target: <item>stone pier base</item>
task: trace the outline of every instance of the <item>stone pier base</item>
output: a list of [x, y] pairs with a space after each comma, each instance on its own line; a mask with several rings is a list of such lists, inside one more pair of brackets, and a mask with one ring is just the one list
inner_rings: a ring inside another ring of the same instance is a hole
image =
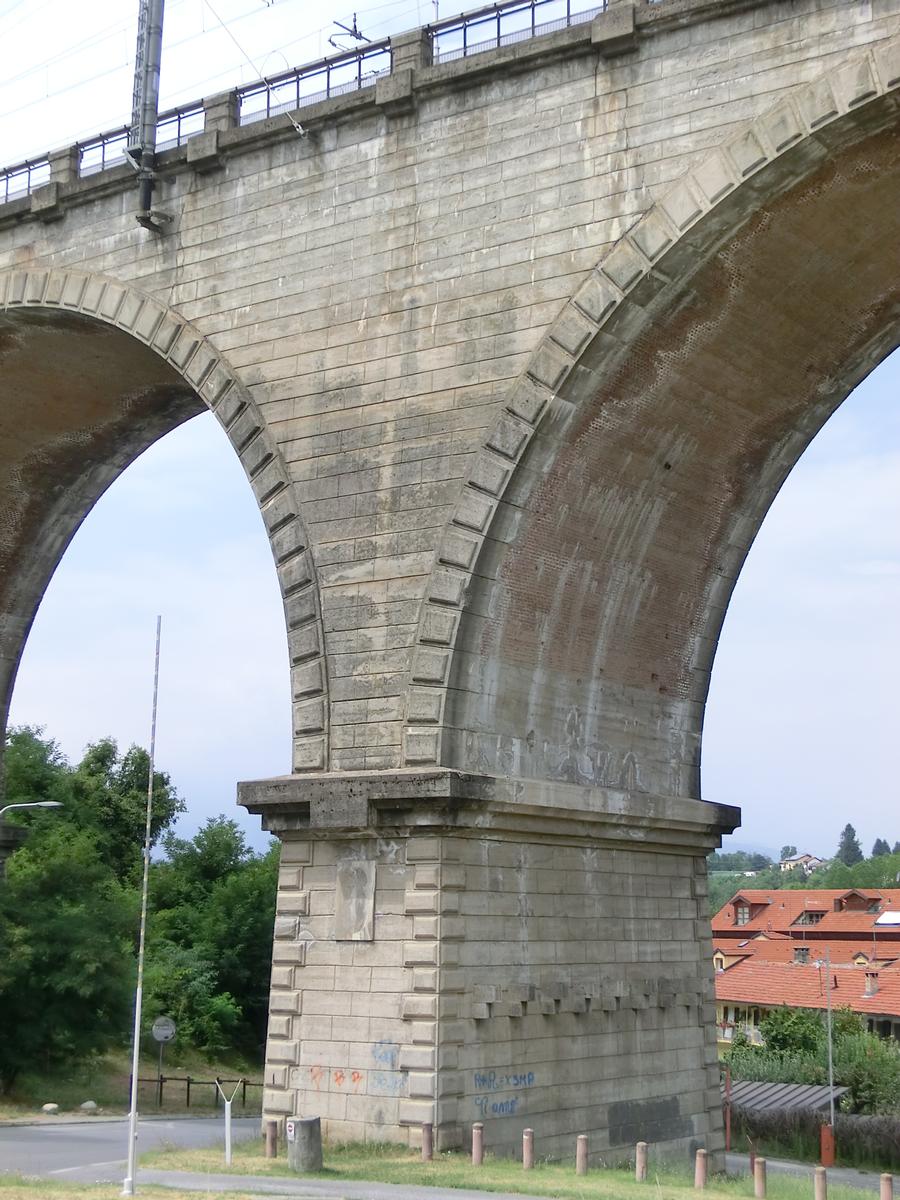
[[283, 843], [275, 935], [264, 1107], [266, 1117], [321, 1116], [327, 1137], [420, 1144], [422, 1123], [433, 1123], [437, 1149], [468, 1145], [470, 1123], [484, 1121], [486, 1147], [497, 1153], [518, 1154], [524, 1127], [533, 1127], [539, 1155], [572, 1157], [577, 1133], [588, 1133], [593, 1160], [616, 1161], [642, 1139], [669, 1153], [720, 1152], [723, 1144], [704, 857], [736, 823], [737, 811], [693, 801], [435, 772], [289, 778], [240, 785], [240, 799]]

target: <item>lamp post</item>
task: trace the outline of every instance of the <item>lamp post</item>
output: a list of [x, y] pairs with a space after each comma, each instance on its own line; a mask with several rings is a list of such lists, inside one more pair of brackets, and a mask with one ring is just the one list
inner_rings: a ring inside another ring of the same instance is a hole
[[37, 801], [35, 802], [26, 802], [7, 805], [0, 809], [0, 819], [2, 819], [5, 813], [14, 809], [37, 808], [52, 808], [63, 807], [62, 802], [50, 801]]

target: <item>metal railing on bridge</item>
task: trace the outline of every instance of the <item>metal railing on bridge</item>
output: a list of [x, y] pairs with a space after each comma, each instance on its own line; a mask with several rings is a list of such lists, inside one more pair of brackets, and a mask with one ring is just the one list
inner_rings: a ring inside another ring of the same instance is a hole
[[322, 60], [237, 89], [239, 122], [243, 125], [372, 86], [379, 77], [390, 74], [392, 58], [389, 38], [362, 48]]
[[[84, 177], [122, 163], [129, 136], [130, 126], [124, 126], [77, 144], [78, 154], [78, 175]], [[194, 134], [204, 132], [205, 114], [203, 103], [197, 102], [161, 113], [157, 122], [156, 152], [184, 144]]]
[[581, 0], [509, 0], [435, 23], [427, 27], [431, 37], [434, 63], [443, 63], [512, 44], [588, 21], [606, 9], [606, 2], [589, 4]]
[[[501, 0], [501, 2], [426, 26], [423, 35], [430, 44], [432, 63], [442, 64], [584, 23], [606, 10], [608, 0], [597, 3], [590, 0]], [[235, 89], [237, 124], [245, 125], [369, 87], [392, 70], [391, 39], [380, 41]], [[75, 167], [78, 177], [87, 177], [123, 163], [130, 127], [123, 126], [75, 144]], [[157, 151], [182, 145], [192, 136], [205, 130], [205, 110], [202, 100], [161, 114], [157, 126]], [[50, 157], [40, 157], [0, 171], [0, 204], [22, 198], [53, 180]]]
[[0, 175], [0, 204], [28, 195], [34, 190], [50, 181], [50, 163], [48, 158], [29, 160], [6, 169]]

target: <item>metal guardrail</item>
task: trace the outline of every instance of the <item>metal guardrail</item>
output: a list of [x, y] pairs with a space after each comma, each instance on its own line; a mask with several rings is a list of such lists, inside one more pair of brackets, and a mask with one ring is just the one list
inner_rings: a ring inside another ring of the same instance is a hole
[[[445, 63], [589, 21], [607, 8], [607, 0], [592, 4], [589, 0], [503, 0], [493, 5], [426, 26], [426, 35], [431, 39], [433, 63]], [[393, 64], [390, 38], [236, 89], [239, 126], [373, 86], [377, 79], [390, 73]], [[124, 126], [76, 144], [78, 176], [86, 177], [123, 163], [130, 127]], [[183, 145], [190, 137], [205, 130], [205, 113], [202, 101], [161, 113], [157, 126], [157, 150]], [[26, 196], [52, 180], [49, 159], [39, 157], [0, 171], [0, 204]]]
[[389, 38], [354, 51], [319, 61], [238, 89], [239, 124], [244, 125], [337, 96], [357, 91], [374, 84], [377, 78], [390, 73], [392, 59]]
[[432, 42], [434, 63], [443, 63], [512, 44], [588, 21], [606, 9], [606, 1], [591, 4], [584, 0], [508, 0], [501, 3], [427, 26]]
[[0, 204], [28, 195], [32, 191], [50, 181], [50, 164], [47, 157], [23, 162], [7, 169], [0, 173]]
[[[119, 164], [124, 160], [124, 153], [128, 142], [130, 127], [124, 126], [78, 144], [78, 176], [85, 177]], [[161, 113], [157, 123], [157, 137], [156, 150], [160, 151], [184, 144], [190, 136], [204, 131], [205, 111], [202, 101]]]

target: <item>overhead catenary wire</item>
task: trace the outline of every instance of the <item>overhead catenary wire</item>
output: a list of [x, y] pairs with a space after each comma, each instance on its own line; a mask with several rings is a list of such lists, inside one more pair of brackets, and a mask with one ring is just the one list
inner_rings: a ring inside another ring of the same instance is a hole
[[[129, 119], [124, 88], [107, 107], [102, 97], [113, 94], [112, 80], [133, 67], [133, 54], [127, 50], [117, 64], [104, 60], [96, 71], [81, 71], [78, 78], [54, 87], [52, 77], [40, 97], [23, 98], [21, 103], [0, 103], [0, 165], [33, 159], [50, 148], [92, 138], [102, 131], [124, 126]], [[272, 29], [270, 14], [281, 11], [280, 28], [290, 21], [294, 32], [293, 18], [287, 13], [299, 0], [276, 0], [267, 8], [255, 1], [225, 20], [216, 19], [215, 25], [166, 42], [169, 82], [160, 98], [163, 109], [187, 103], [215, 90], [234, 85], [237, 66], [233, 56], [223, 56], [221, 69], [201, 78], [187, 78], [185, 69], [174, 76], [178, 84], [172, 88], [172, 51], [184, 61], [181, 50], [213, 35], [227, 36], [256, 79], [268, 80], [257, 64], [259, 59], [244, 49], [245, 37], [235, 34], [235, 26], [253, 20], [253, 33], [258, 43], [260, 28]], [[359, 0], [360, 12], [373, 39], [415, 25], [421, 13], [421, 0], [391, 0], [368, 7], [364, 0]], [[97, 46], [120, 30], [126, 37], [129, 24], [107, 26], [92, 37], [82, 38], [77, 55], [52, 55], [40, 65], [33, 65], [18, 72], [15, 85], [0, 79], [0, 96], [6, 87], [22, 96], [28, 81], [51, 74], [53, 65], [81, 56], [90, 60], [92, 47], [97, 61]], [[308, 28], [300, 37], [282, 40], [272, 36], [271, 48], [303, 64], [325, 54], [329, 26]], [[36, 11], [47, 9], [54, 0], [48, 0], [19, 16], [18, 24], [24, 24]], [[187, 7], [186, 0], [169, 0], [170, 6], [182, 12], [182, 30]], [[84, 103], [73, 103], [71, 98], [80, 92], [89, 99]], [[28, 40], [28, 48], [43, 44], [37, 38]], [[26, 111], [30, 116], [27, 131], [21, 117]], [[191, 60], [210, 62], [209, 53]], [[72, 118], [79, 119], [77, 127], [71, 124]], [[99, 114], [90, 119], [89, 110]], [[18, 53], [19, 63], [26, 56]]]

